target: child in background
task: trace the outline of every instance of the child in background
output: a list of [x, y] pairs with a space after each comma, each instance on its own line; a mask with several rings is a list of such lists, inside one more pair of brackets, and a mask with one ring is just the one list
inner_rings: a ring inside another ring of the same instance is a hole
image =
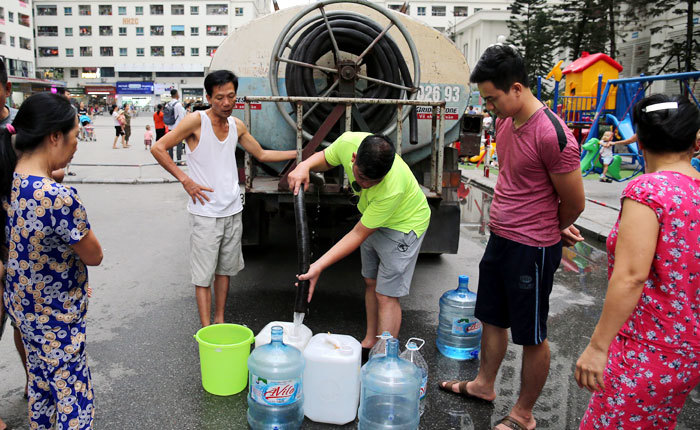
[[150, 149], [152, 145], [152, 143], [155, 138], [153, 132], [151, 129], [150, 125], [146, 125], [146, 130], [144, 134], [144, 145], [146, 150]]
[[612, 142], [613, 136], [612, 131], [606, 131], [603, 135], [600, 141], [600, 158], [603, 165], [603, 171], [600, 176], [600, 182], [612, 183], [612, 179], [608, 178], [607, 175], [608, 166], [610, 165], [613, 159], [613, 149], [614, 143]]

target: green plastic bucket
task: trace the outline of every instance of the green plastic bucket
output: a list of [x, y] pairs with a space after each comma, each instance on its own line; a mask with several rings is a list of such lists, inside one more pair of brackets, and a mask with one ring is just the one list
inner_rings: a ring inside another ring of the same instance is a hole
[[229, 396], [240, 392], [246, 387], [248, 380], [248, 373], [247, 362], [250, 352], [250, 346], [254, 341], [254, 334], [249, 328], [235, 324], [214, 324], [200, 329], [194, 336], [199, 345], [199, 351], [201, 368], [202, 386], [209, 393], [221, 396]]

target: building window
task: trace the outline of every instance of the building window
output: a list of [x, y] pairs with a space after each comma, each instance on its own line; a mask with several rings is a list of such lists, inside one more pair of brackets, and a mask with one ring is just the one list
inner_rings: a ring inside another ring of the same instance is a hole
[[64, 16], [72, 16], [72, 7], [64, 7]]
[[136, 27], [136, 36], [144, 36], [144, 28], [142, 27]]
[[143, 57], [144, 55], [144, 48], [136, 48], [136, 55], [140, 57]]
[[[70, 69], [70, 77], [73, 78], [77, 78], [79, 77], [79, 73], [78, 69]], [[72, 49], [71, 50], [72, 52]]]
[[206, 50], [208, 56], [213, 56], [215, 53], [218, 47], [219, 46], [208, 46], [207, 45]]
[[191, 50], [191, 56], [199, 56], [199, 48], [195, 47], [192, 47]]
[[152, 25], [150, 28], [150, 35], [153, 36], [163, 36], [164, 34], [164, 26], [160, 25]]
[[453, 12], [454, 16], [458, 16], [463, 17], [468, 16], [468, 7], [466, 6], [454, 6], [454, 8]]
[[14, 13], [8, 11], [8, 18], [9, 22], [14, 22]]
[[151, 56], [164, 56], [164, 47], [162, 46], [151, 46]]
[[0, 45], [5, 45], [6, 43], [6, 34], [4, 32], [0, 32]]
[[91, 57], [92, 55], [92, 47], [80, 47], [80, 56], [83, 57]]
[[172, 25], [171, 28], [171, 35], [174, 36], [184, 36], [185, 34], [185, 26], [183, 25]]
[[[10, 36], [10, 46], [13, 47], [15, 46], [15, 38], [14, 36]], [[40, 56], [42, 56], [41, 54]]]
[[244, 14], [244, 8], [242, 7], [236, 7], [235, 9], [234, 7], [235, 16], [243, 16]]
[[122, 56], [127, 56], [128, 54], [128, 49], [126, 48], [119, 48], [119, 55]]
[[99, 28], [99, 32], [100, 36], [112, 36], [113, 34], [112, 26], [100, 26]]
[[56, 26], [38, 26], [37, 29], [37, 35], [40, 36], [58, 36], [58, 27]]
[[112, 6], [110, 5], [99, 5], [98, 7], [98, 11], [99, 15], [107, 16], [111, 16], [112, 14]]
[[110, 57], [113, 56], [113, 47], [100, 47], [100, 56]]
[[101, 67], [100, 70], [100, 76], [103, 77], [115, 77], [115, 69], [112, 67]]
[[56, 16], [57, 14], [57, 6], [55, 5], [44, 5], [40, 6], [37, 6], [36, 11], [37, 11], [37, 15], [42, 16]]
[[79, 5], [79, 15], [84, 16], [91, 16], [91, 5]]
[[432, 16], [446, 16], [446, 6], [432, 6], [431, 10], [432, 12]]
[[119, 36], [127, 36], [127, 28], [125, 27], [119, 27]]
[[5, 18], [5, 9], [2, 7], [0, 7], [0, 20], [4, 20]]
[[67, 27], [63, 30], [65, 31], [65, 36], [69, 37], [73, 36], [73, 28], [71, 27]]
[[198, 36], [199, 34], [199, 27], [191, 27], [191, 36]]
[[26, 27], [31, 27], [31, 20], [29, 15], [18, 13], [18, 24], [19, 24]]
[[193, 15], [198, 15], [199, 13], [199, 7], [197, 6], [191, 6], [190, 9], [190, 14]]
[[476, 13], [484, 9], [482, 8], [475, 8], [474, 11], [474, 13]]
[[19, 47], [22, 49], [31, 50], [31, 40], [27, 38], [19, 37]]
[[206, 9], [206, 11], [207, 15], [228, 15], [228, 5], [226, 4], [207, 4]]
[[79, 26], [79, 35], [82, 36], [91, 36], [92, 34], [92, 27], [90, 26]]
[[[58, 47], [38, 47], [38, 52], [40, 57], [56, 57], [59, 55], [59, 51]], [[10, 35], [11, 44], [12, 46], [14, 37]]]
[[171, 49], [171, 56], [175, 57], [178, 56], [184, 56], [185, 54], [185, 47], [183, 46], [172, 46]]
[[171, 5], [171, 15], [184, 15], [185, 7], [183, 4], [174, 4], [176, 5]]
[[141, 6], [136, 6], [135, 9], [135, 15], [143, 15], [143, 7]]
[[228, 32], [228, 27], [225, 25], [211, 25], [207, 26], [207, 35], [212, 36], [227, 36]]
[[163, 15], [164, 13], [164, 9], [163, 5], [150, 5], [150, 14], [153, 15]]
[[417, 7], [417, 15], [420, 16], [425, 16], [426, 14], [426, 7]]
[[118, 9], [118, 15], [126, 15], [127, 13], [127, 8], [124, 6], [119, 6]]
[[67, 48], [66, 47], [65, 52], [66, 57], [72, 57], [74, 56], [74, 52], [73, 48]]

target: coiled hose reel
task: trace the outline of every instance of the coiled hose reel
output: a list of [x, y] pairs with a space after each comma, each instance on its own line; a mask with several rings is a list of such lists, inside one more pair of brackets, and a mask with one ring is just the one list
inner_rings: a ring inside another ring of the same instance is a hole
[[[272, 94], [279, 95], [278, 78], [280, 63], [285, 62], [286, 92], [288, 96], [415, 99], [420, 80], [420, 66], [415, 45], [403, 24], [391, 13], [371, 3], [360, 0], [327, 0], [310, 6], [296, 15], [283, 30], [277, 40], [273, 49], [269, 75]], [[396, 105], [358, 104], [353, 106], [353, 129], [386, 134], [392, 133], [396, 127]], [[304, 103], [304, 138], [309, 141], [335, 106], [330, 103]], [[365, 15], [351, 11], [336, 10], [326, 11], [324, 7], [336, 3], [355, 3], [375, 10], [389, 19], [389, 24], [384, 28]], [[413, 65], [413, 77], [398, 46], [387, 31], [394, 26], [400, 31], [410, 49]], [[410, 142], [417, 143], [417, 125], [415, 109], [404, 109], [402, 121], [409, 116]], [[296, 122], [289, 114], [297, 110], [283, 103], [277, 103], [278, 109], [289, 125], [296, 129]], [[337, 124], [327, 138], [333, 140], [343, 131]], [[320, 14], [301, 20], [318, 10]]]

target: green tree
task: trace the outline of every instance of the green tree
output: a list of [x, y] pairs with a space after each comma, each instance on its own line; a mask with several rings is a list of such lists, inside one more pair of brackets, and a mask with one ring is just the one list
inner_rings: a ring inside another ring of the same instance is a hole
[[[537, 76], [544, 76], [549, 72], [555, 61], [554, 53], [556, 47], [553, 24], [546, 0], [514, 0], [510, 7], [511, 14], [508, 24], [510, 33], [509, 42], [516, 46], [523, 57], [526, 65], [531, 86], [535, 86]], [[544, 91], [547, 96], [549, 91]]]
[[[601, 52], [614, 56], [615, 54], [614, 36], [611, 37], [611, 30], [614, 34], [614, 13], [616, 9], [616, 0], [584, 0], [559, 4], [551, 6], [551, 13], [555, 23], [554, 27], [559, 41], [558, 46], [561, 50], [569, 50], [569, 59], [574, 60], [580, 57], [584, 51], [592, 53]], [[610, 13], [612, 9], [613, 21], [609, 22]]]

